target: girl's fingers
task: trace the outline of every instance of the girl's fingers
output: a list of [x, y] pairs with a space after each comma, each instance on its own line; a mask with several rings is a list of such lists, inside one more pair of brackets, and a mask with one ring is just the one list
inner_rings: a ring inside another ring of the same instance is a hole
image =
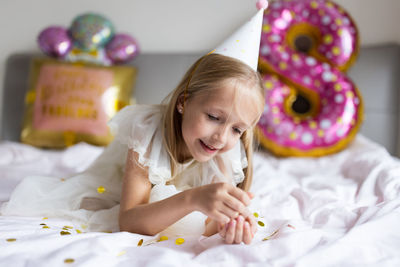
[[[227, 237], [226, 236], [227, 229], [229, 225], [229, 223], [225, 224], [223, 224], [222, 227], [220, 227], [219, 232], [220, 236], [223, 238]], [[220, 224], [219, 224], [218, 222], [219, 226], [221, 226]]]
[[246, 221], [244, 223], [243, 238], [243, 242], [246, 244], [250, 244], [252, 240], [253, 236], [251, 232], [250, 224]]
[[234, 242], [235, 234], [236, 224], [236, 220], [231, 220], [228, 225], [228, 226], [225, 237], [225, 243], [232, 244]]
[[251, 231], [253, 235], [256, 233], [257, 229], [257, 223], [253, 215], [249, 216], [248, 218], [246, 218], [249, 224], [250, 228]]
[[224, 214], [224, 213], [220, 211], [216, 211], [211, 214], [208, 214], [208, 216], [219, 223], [225, 224], [230, 222], [231, 218], [230, 220], [230, 216]]
[[236, 220], [237, 221], [236, 226], [235, 238], [235, 242], [236, 244], [240, 244], [242, 242], [243, 234], [244, 220], [243, 216], [240, 215]]
[[250, 198], [246, 192], [241, 189], [237, 187], [233, 187], [233, 185], [228, 191], [230, 195], [231, 195], [235, 198], [241, 202], [242, 202], [243, 205], [247, 206], [249, 205], [251, 201]]
[[254, 194], [250, 192], [247, 192], [248, 195], [250, 199], [253, 199], [254, 198]]
[[220, 212], [227, 216], [231, 219], [235, 219], [239, 214], [239, 212], [233, 209], [229, 206], [225, 204], [222, 204], [224, 205], [220, 208]]
[[236, 218], [239, 213], [246, 217], [250, 215], [250, 211], [248, 210], [244, 204], [237, 199], [233, 197], [227, 197], [224, 201], [225, 205], [227, 206], [236, 212], [237, 212], [236, 216], [230, 218]]

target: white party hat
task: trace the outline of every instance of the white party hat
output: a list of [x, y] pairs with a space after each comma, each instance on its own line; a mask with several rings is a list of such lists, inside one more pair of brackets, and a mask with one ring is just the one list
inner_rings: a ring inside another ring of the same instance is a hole
[[263, 18], [263, 14], [269, 3], [265, 0], [259, 0], [257, 3], [258, 12], [248, 21], [243, 25], [221, 44], [212, 52], [220, 54], [241, 60], [252, 68], [257, 71], [261, 33]]

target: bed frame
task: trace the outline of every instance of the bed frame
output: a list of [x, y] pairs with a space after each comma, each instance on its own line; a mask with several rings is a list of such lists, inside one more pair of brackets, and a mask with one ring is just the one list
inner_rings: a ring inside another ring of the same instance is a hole
[[[398, 106], [400, 83], [400, 45], [393, 44], [361, 48], [357, 63], [349, 69], [348, 74], [359, 88], [363, 96], [365, 107], [365, 120], [361, 129], [361, 133], [384, 146], [392, 155], [400, 155], [399, 128], [398, 118], [399, 110]], [[159, 103], [177, 84], [187, 69], [203, 53], [191, 54], [143, 53], [130, 64], [138, 68], [138, 74], [134, 96], [137, 103], [152, 104]], [[3, 92], [1, 127], [0, 136], [1, 140], [19, 141], [19, 137], [24, 107], [24, 96], [28, 86], [28, 77], [30, 61], [33, 57], [38, 56], [31, 53], [11, 54], [6, 63], [6, 71]]]

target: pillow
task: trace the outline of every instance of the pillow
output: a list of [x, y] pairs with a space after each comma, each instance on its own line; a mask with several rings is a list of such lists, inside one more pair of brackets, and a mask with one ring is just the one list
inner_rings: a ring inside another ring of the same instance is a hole
[[25, 110], [21, 138], [22, 142], [38, 147], [53, 148], [65, 148], [81, 141], [96, 145], [104, 146], [110, 143], [113, 138], [107, 124], [108, 120], [119, 110], [130, 103], [136, 74], [136, 68], [125, 66], [103, 66], [79, 62], [74, 63], [44, 58], [34, 58], [31, 63], [29, 83], [29, 88], [25, 97]]

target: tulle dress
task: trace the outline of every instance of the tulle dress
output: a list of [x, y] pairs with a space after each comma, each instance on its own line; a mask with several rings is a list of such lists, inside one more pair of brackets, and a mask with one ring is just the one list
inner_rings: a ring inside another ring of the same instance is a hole
[[[138, 153], [140, 164], [148, 167], [149, 179], [152, 184], [149, 203], [161, 200], [184, 190], [218, 181], [225, 181], [235, 185], [243, 181], [244, 177], [243, 169], [248, 165], [243, 145], [240, 141], [233, 149], [217, 156], [205, 163], [200, 163], [194, 160], [179, 165], [177, 177], [171, 177], [171, 172], [169, 156], [163, 144], [161, 120], [165, 107], [161, 105], [133, 105], [126, 107], [113, 117], [109, 124], [115, 136], [114, 140], [94, 162], [87, 170], [68, 178], [35, 176], [26, 177], [14, 190], [9, 201], [3, 204], [0, 211], [2, 215], [37, 216], [56, 217], [68, 219], [86, 226], [88, 231], [119, 231], [118, 218], [122, 181], [128, 149], [132, 149]], [[200, 235], [204, 232], [206, 216], [199, 212], [192, 212], [163, 231], [163, 235]]]

